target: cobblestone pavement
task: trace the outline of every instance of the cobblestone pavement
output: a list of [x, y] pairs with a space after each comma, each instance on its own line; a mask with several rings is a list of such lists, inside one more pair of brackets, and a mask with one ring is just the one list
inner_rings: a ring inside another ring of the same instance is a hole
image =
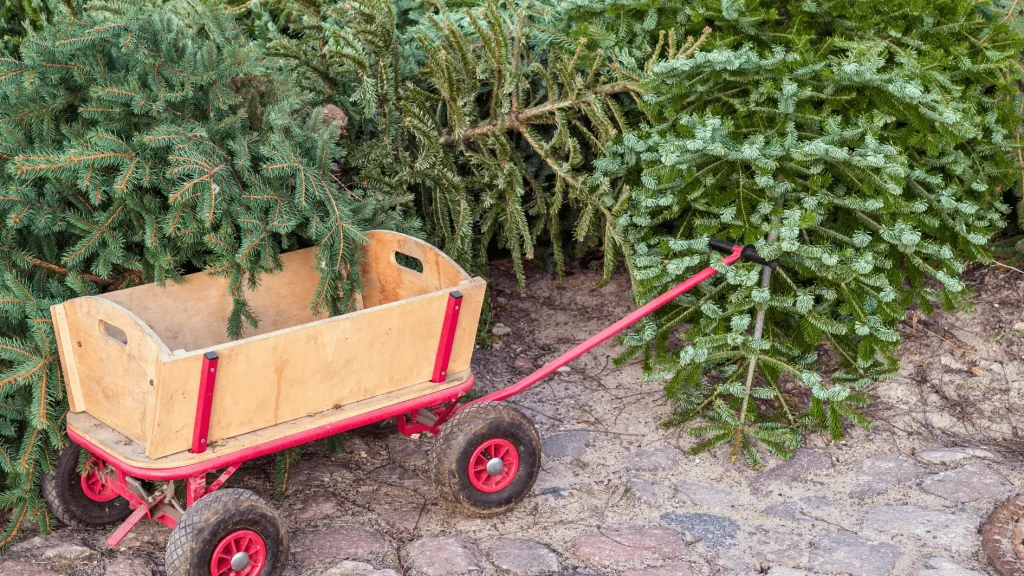
[[[815, 574], [958, 576], [991, 574], [980, 556], [978, 529], [989, 510], [1024, 487], [1020, 434], [1024, 404], [1024, 340], [1009, 328], [1023, 320], [1021, 281], [982, 274], [977, 316], [939, 316], [908, 327], [902, 351], [909, 358], [897, 379], [878, 385], [873, 431], [855, 430], [839, 444], [813, 436], [791, 461], [773, 462], [762, 472], [729, 463], [723, 452], [691, 457], [686, 450], [694, 441], [681, 430], [659, 428], [669, 409], [658, 382], [642, 382], [639, 366], [612, 367], [617, 345], [608, 343], [512, 402], [533, 418], [544, 439], [542, 472], [533, 493], [516, 509], [496, 519], [469, 519], [442, 509], [425, 477], [430, 437], [415, 439], [355, 432], [344, 435], [344, 454], [329, 454], [323, 442], [309, 447], [294, 471], [288, 496], [275, 503], [291, 528], [291, 558], [286, 574], [294, 576], [508, 574], [671, 576], [725, 574], [788, 576]], [[482, 392], [505, 386], [630, 310], [626, 276], [597, 289], [598, 274], [579, 270], [561, 285], [533, 269], [526, 294], [519, 294], [507, 266], [494, 269], [495, 333], [502, 334], [496, 347], [478, 350], [473, 364]], [[0, 561], [2, 576], [162, 574], [167, 529], [152, 523], [142, 525], [114, 551], [104, 547], [105, 531], [61, 530], [17, 544]], [[246, 465], [228, 484], [253, 490], [269, 499], [273, 459], [263, 459]]]

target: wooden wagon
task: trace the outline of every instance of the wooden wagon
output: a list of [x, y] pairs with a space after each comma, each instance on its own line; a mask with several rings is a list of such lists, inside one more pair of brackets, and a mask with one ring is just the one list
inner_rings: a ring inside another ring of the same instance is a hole
[[[314, 250], [302, 250], [283, 255], [283, 272], [265, 277], [261, 288], [245, 295], [260, 321], [259, 331], [242, 340], [228, 341], [223, 331], [232, 307], [227, 280], [195, 273], [183, 283], [163, 287], [149, 285], [68, 301], [51, 307], [70, 404], [66, 428], [74, 444], [62, 451], [43, 483], [43, 493], [54, 515], [73, 527], [121, 523], [107, 540], [114, 546], [144, 517], [172, 527], [164, 564], [168, 576], [280, 576], [287, 558], [288, 535], [276, 510], [249, 490], [221, 488], [244, 461], [369, 424], [395, 419], [399, 431], [407, 435], [426, 432], [437, 436], [430, 449], [430, 474], [444, 503], [460, 511], [485, 516], [503, 512], [525, 498], [540, 471], [540, 438], [530, 418], [502, 401], [526, 389], [718, 272], [710, 266], [513, 384], [459, 406], [458, 401], [475, 383], [469, 369], [486, 283], [470, 276], [439, 250], [401, 233], [374, 231], [363, 250], [361, 310], [329, 318], [315, 318], [308, 309], [320, 280]], [[753, 248], [712, 239], [708, 246], [726, 253], [725, 266], [743, 260], [770, 266]], [[185, 480], [185, 504], [180, 503], [175, 482]], [[216, 470], [220, 475], [207, 486], [207, 475]], [[83, 448], [88, 454], [84, 467], [79, 465]]]
[[[173, 528], [167, 549], [167, 575], [280, 575], [287, 555], [288, 536], [275, 510], [249, 490], [219, 489], [244, 461], [362, 426], [394, 419], [403, 434], [437, 433], [475, 382], [469, 370], [486, 283], [469, 275], [438, 249], [404, 234], [373, 230], [363, 250], [358, 310], [334, 317], [316, 317], [309, 311], [321, 278], [313, 248], [282, 255], [283, 271], [263, 277], [260, 288], [245, 294], [260, 327], [244, 339], [230, 341], [224, 332], [232, 306], [227, 279], [197, 273], [163, 287], [152, 284], [67, 301], [51, 308], [69, 400], [68, 434], [75, 444], [61, 452], [53, 472], [45, 477], [43, 491], [53, 513], [67, 525], [86, 526], [122, 522], [107, 541], [114, 546], [143, 518], [155, 519]], [[523, 498], [539, 471], [539, 437], [529, 420], [512, 408], [473, 410], [455, 420], [447, 441], [435, 443], [433, 469], [445, 500], [482, 514], [497, 513]], [[444, 478], [468, 449], [476, 459], [491, 463], [471, 501], [459, 501], [469, 472]], [[185, 503], [179, 502], [174, 482], [185, 481]], [[82, 448], [89, 453], [84, 470], [78, 466]], [[207, 475], [216, 470], [220, 476], [207, 486]]]

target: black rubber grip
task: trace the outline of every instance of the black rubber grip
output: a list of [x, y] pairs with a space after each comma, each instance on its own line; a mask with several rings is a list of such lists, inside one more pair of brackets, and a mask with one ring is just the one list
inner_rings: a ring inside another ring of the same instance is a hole
[[[756, 249], [753, 245], [747, 245], [743, 247], [740, 258], [745, 261], [756, 263], [773, 269], [778, 266], [778, 259], [768, 261], [759, 255]], [[711, 249], [730, 255], [737, 244], [729, 241], [715, 238], [709, 238], [708, 245]]]
[[736, 244], [732, 242], [715, 238], [709, 238], [708, 245], [711, 249], [727, 254], [731, 254]]
[[752, 245], [748, 245], [743, 248], [741, 255], [742, 259], [747, 261], [756, 263], [769, 268], [774, 269], [778, 266], [778, 260], [776, 259], [769, 261], [766, 260], [758, 254], [756, 248]]

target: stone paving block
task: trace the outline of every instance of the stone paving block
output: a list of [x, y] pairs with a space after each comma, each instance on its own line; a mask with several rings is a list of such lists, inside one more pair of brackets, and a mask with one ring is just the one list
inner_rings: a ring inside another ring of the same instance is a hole
[[952, 448], [943, 448], [924, 451], [915, 453], [915, 457], [925, 462], [935, 464], [949, 464], [971, 458], [992, 459], [996, 458], [995, 454], [986, 450], [975, 448], [956, 447]]
[[857, 475], [858, 485], [850, 494], [857, 498], [866, 498], [882, 494], [895, 485], [920, 479], [927, 475], [927, 471], [911, 458], [902, 455], [892, 454], [884, 454], [863, 460]]
[[411, 439], [401, 434], [396, 434], [388, 437], [387, 442], [388, 451], [391, 461], [404, 467], [418, 468], [427, 464], [428, 457], [425, 443], [418, 440]]
[[395, 530], [403, 530], [409, 532], [413, 531], [416, 527], [421, 515], [425, 513], [423, 505], [418, 503], [410, 502], [392, 502], [386, 504], [380, 503], [380, 507], [376, 510], [381, 520]]
[[698, 576], [698, 572], [695, 571], [689, 562], [673, 562], [657, 567], [650, 567], [641, 569], [629, 570], [622, 573], [622, 576]]
[[395, 463], [390, 463], [374, 469], [366, 474], [366, 478], [386, 484], [398, 486], [410, 486], [416, 484], [421, 484], [422, 480], [413, 472]]
[[966, 512], [933, 510], [909, 505], [890, 505], [875, 508], [867, 512], [863, 526], [883, 532], [894, 534], [913, 535], [921, 539], [926, 546], [939, 548], [944, 550], [969, 552], [977, 548], [976, 538], [977, 530], [982, 518], [974, 514]]
[[767, 573], [770, 576], [815, 576], [813, 573], [803, 570], [781, 565], [777, 565], [770, 568]]
[[65, 542], [63, 543], [57, 543], [47, 547], [39, 555], [42, 559], [59, 562], [77, 561], [97, 554], [97, 552], [85, 546], [72, 542]]
[[370, 562], [379, 562], [393, 549], [392, 545], [376, 531], [361, 526], [340, 525], [342, 526], [330, 526], [320, 530], [301, 532], [294, 535], [291, 545], [291, 552], [297, 565], [306, 568], [344, 560], [356, 560]]
[[729, 509], [738, 505], [739, 497], [736, 493], [710, 485], [685, 480], [677, 482], [674, 486], [677, 492], [693, 505], [718, 510]]
[[986, 576], [985, 573], [965, 568], [945, 557], [930, 557], [923, 559], [915, 572], [915, 576]]
[[4, 576], [61, 576], [60, 573], [51, 570], [45, 565], [35, 563], [15, 561], [2, 561], [0, 564], [0, 573]]
[[411, 575], [426, 576], [453, 576], [467, 574], [484, 573], [488, 565], [474, 543], [462, 537], [426, 537], [408, 544], [403, 550], [405, 564]]
[[869, 540], [847, 532], [825, 532], [817, 535], [811, 544], [807, 567], [815, 571], [827, 573], [849, 574], [851, 576], [887, 576], [892, 570], [902, 554], [898, 548], [891, 544]]
[[124, 549], [137, 548], [141, 549], [146, 548], [164, 548], [168, 539], [168, 528], [159, 522], [140, 522], [125, 537], [119, 544], [117, 548]]
[[928, 477], [922, 484], [922, 490], [954, 502], [971, 502], [984, 499], [994, 499], [1006, 496], [1010, 488], [1004, 480], [985, 466], [974, 464], [969, 464], [964, 466], [939, 473]]
[[669, 528], [662, 528], [624, 527], [626, 528], [608, 529], [584, 535], [574, 540], [570, 546], [573, 555], [589, 563], [599, 566], [607, 566], [617, 564], [635, 562], [649, 562], [682, 558], [689, 553], [687, 543], [678, 532]]
[[395, 570], [387, 569], [377, 569], [373, 565], [361, 562], [351, 561], [344, 561], [336, 565], [325, 569], [319, 569], [314, 572], [310, 572], [305, 576], [399, 576]]
[[799, 504], [792, 502], [785, 502], [785, 503], [770, 505], [762, 509], [762, 513], [771, 516], [793, 522], [809, 522], [809, 519], [800, 514]]
[[548, 547], [540, 543], [524, 539], [504, 538], [497, 541], [490, 549], [490, 559], [495, 566], [506, 573], [518, 576], [527, 576], [556, 573], [560, 570], [560, 565], [557, 555]]
[[669, 447], [662, 447], [660, 448], [639, 450], [631, 454], [625, 458], [624, 463], [626, 469], [632, 471], [643, 471], [656, 472], [674, 469], [678, 464], [680, 452], [677, 449]]
[[295, 503], [298, 505], [293, 509], [293, 516], [303, 525], [326, 521], [338, 515], [339, 511], [339, 507], [330, 493], [321, 493], [317, 495], [305, 497], [301, 500]]
[[732, 546], [740, 529], [740, 525], [734, 520], [728, 517], [699, 513], [689, 513], [669, 512], [661, 515], [661, 521], [677, 528], [692, 539], [696, 539], [702, 542], [708, 547], [714, 549], [720, 549]]
[[648, 504], [659, 504], [661, 500], [658, 495], [657, 488], [653, 483], [640, 479], [634, 478], [630, 478], [627, 482], [630, 492], [637, 501]]
[[763, 565], [806, 566], [808, 562], [810, 543], [806, 534], [801, 532], [777, 527], [758, 529], [759, 534], [753, 546], [754, 559]]
[[831, 456], [826, 450], [802, 448], [796, 451], [790, 460], [784, 461], [754, 477], [751, 481], [751, 490], [756, 493], [761, 493], [775, 483], [782, 481], [800, 481], [822, 471], [832, 469], [834, 465]]
[[800, 498], [799, 503], [806, 508], [820, 510], [825, 510], [834, 509], [839, 503], [835, 500], [826, 496], [816, 495], [811, 495]]
[[582, 431], [569, 431], [556, 433], [542, 439], [542, 455], [547, 457], [556, 458], [579, 458], [583, 456], [592, 445], [592, 436], [590, 432]]
[[[153, 572], [151, 563], [146, 560], [138, 558], [118, 558], [109, 563], [105, 569], [104, 576], [151, 576]], [[0, 574], [6, 574], [1, 571]]]
[[736, 554], [728, 554], [726, 555], [718, 555], [712, 564], [712, 574], [755, 574], [760, 572], [760, 567], [755, 568], [750, 563], [746, 557]]

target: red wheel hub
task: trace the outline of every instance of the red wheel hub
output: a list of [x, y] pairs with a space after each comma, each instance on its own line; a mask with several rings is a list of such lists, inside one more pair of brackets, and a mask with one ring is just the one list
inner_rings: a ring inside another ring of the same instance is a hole
[[476, 449], [470, 459], [468, 469], [470, 481], [474, 488], [486, 493], [494, 493], [502, 490], [510, 485], [516, 476], [519, 466], [519, 455], [517, 450], [511, 442], [502, 438], [494, 438], [485, 441]]
[[211, 559], [210, 568], [211, 576], [256, 576], [262, 571], [266, 564], [267, 556], [267, 550], [265, 542], [261, 536], [254, 531], [246, 530], [240, 530], [228, 534], [218, 545], [214, 551]]
[[82, 489], [85, 495], [90, 499], [97, 502], [106, 502], [118, 497], [118, 493], [108, 484], [103, 473], [106, 467], [106, 463], [94, 456], [90, 456], [85, 468], [90, 471], [80, 476]]

